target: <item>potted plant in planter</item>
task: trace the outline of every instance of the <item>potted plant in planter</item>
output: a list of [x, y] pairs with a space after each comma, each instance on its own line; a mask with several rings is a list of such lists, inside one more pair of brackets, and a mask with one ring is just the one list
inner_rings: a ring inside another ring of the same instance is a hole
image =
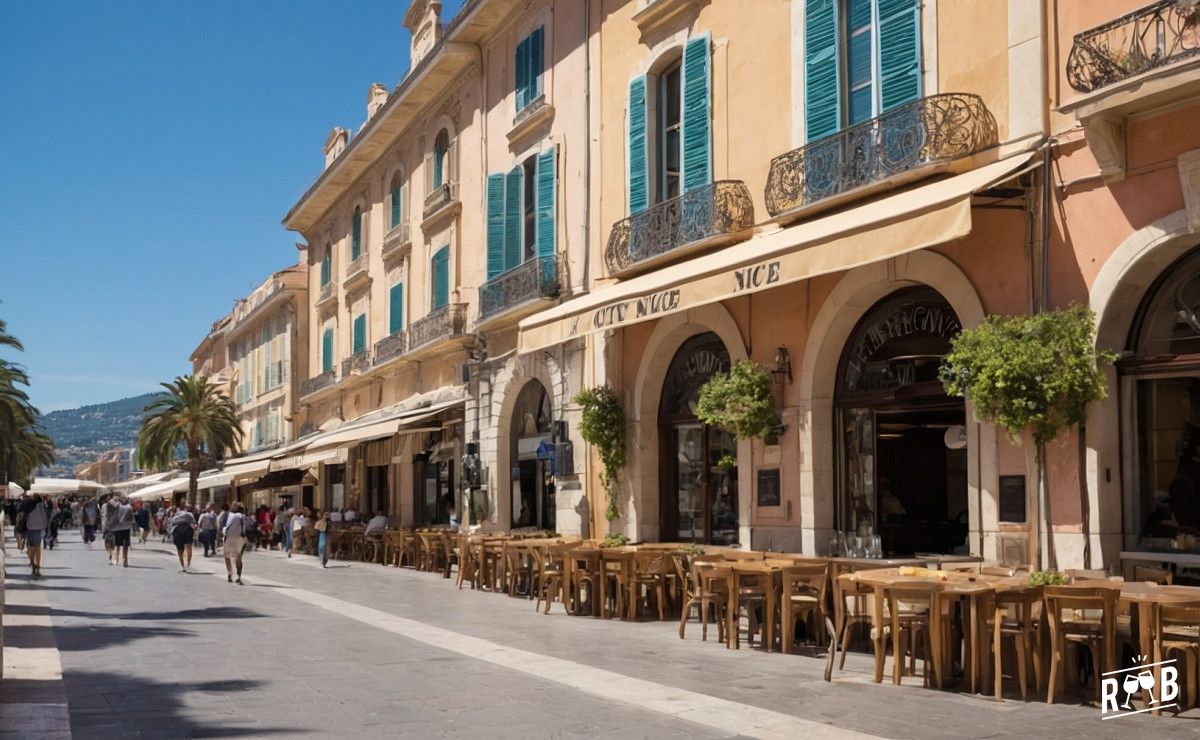
[[599, 455], [601, 464], [600, 482], [605, 490], [607, 499], [606, 518], [610, 523], [620, 515], [616, 502], [618, 490], [618, 472], [627, 462], [626, 435], [626, 418], [616, 392], [608, 386], [601, 386], [581, 391], [573, 400], [582, 407], [582, 418], [580, 426], [580, 434], [586, 442], [595, 447]]
[[[1024, 316], [988, 316], [978, 327], [964, 330], [952, 340], [952, 348], [941, 366], [941, 381], [949, 395], [967, 398], [979, 418], [1002, 428], [1018, 443], [1023, 435], [1030, 435], [1034, 444], [1039, 494], [1043, 513], [1048, 504], [1045, 476], [1045, 448], [1063, 429], [1085, 422], [1088, 404], [1106, 397], [1106, 378], [1099, 365], [1115, 361], [1116, 353], [1096, 348], [1095, 314], [1088, 308], [1074, 303], [1068, 308]], [[1086, 524], [1088, 520], [1086, 484], [1080, 476], [1085, 528], [1085, 567], [1089, 567]], [[1041, 529], [1039, 523], [1037, 551], [1041, 558]], [[1055, 566], [1052, 546], [1049, 552], [1050, 566]]]
[[[728, 372], [715, 374], [700, 388], [695, 414], [704, 423], [723, 428], [739, 439], [764, 438], [767, 444], [775, 444], [780, 430], [779, 419], [771, 392], [771, 376], [764, 368], [745, 359], [733, 364]], [[736, 457], [725, 453], [717, 463], [722, 470], [731, 471], [736, 465]]]

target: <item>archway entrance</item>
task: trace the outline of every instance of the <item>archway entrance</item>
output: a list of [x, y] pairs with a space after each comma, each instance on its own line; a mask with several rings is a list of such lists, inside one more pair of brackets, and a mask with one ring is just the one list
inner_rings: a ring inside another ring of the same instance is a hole
[[736, 464], [737, 446], [735, 438], [723, 430], [703, 424], [695, 416], [695, 406], [700, 388], [714, 373], [728, 371], [730, 364], [729, 354], [719, 337], [712, 332], [690, 337], [678, 350], [668, 370], [661, 397], [658, 416], [661, 448], [660, 475], [660, 540], [665, 541], [692, 542], [722, 545], [736, 544], [739, 540], [739, 517]]
[[[947, 396], [938, 378], [939, 367], [961, 325], [953, 309], [937, 291], [923, 287], [895, 292], [872, 307], [855, 328], [841, 356], [835, 397], [839, 463], [836, 527], [859, 538], [857, 555], [902, 555], [920, 552], [966, 552], [968, 528], [967, 465], [964, 400]], [[877, 535], [879, 552], [874, 552], [871, 537]]]
[[551, 409], [549, 396], [541, 382], [532, 379], [519, 391], [510, 425], [511, 495], [512, 528], [533, 527], [551, 531], [556, 529], [555, 489], [551, 460], [553, 449], [551, 438]]

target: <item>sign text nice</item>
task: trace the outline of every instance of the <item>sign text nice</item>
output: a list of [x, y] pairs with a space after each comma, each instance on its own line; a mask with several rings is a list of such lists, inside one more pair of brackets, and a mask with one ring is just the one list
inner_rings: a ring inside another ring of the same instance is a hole
[[594, 312], [592, 321], [595, 328], [598, 329], [623, 324], [630, 315], [632, 310], [632, 318], [640, 319], [675, 310], [679, 306], [680, 296], [680, 289], [669, 289], [631, 300], [602, 307]]

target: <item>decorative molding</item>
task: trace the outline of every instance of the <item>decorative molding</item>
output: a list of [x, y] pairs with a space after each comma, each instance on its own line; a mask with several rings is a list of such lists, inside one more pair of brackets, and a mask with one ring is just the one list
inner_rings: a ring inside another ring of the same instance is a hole
[[1200, 149], [1195, 149], [1180, 154], [1177, 163], [1187, 218], [1188, 228], [1194, 233], [1200, 233]]
[[514, 125], [507, 134], [510, 150], [517, 152], [527, 148], [533, 141], [542, 137], [549, 133], [550, 127], [555, 115], [555, 108], [547, 102], [544, 94], [518, 113], [514, 119]]
[[644, 43], [648, 37], [662, 33], [674, 31], [689, 26], [698, 13], [701, 6], [708, 4], [709, 0], [640, 0], [643, 4], [642, 8], [633, 15], [632, 19], [638, 26]]

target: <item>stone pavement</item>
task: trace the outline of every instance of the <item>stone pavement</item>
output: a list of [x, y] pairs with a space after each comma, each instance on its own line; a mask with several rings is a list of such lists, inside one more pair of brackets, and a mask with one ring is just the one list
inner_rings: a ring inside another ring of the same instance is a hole
[[[14, 624], [6, 613], [5, 645], [40, 650], [61, 662], [59, 689], [69, 703], [70, 729], [75, 737], [402, 736], [515, 737], [906, 737], [1130, 736], [1196, 737], [1197, 709], [1178, 717], [1139, 716], [1101, 722], [1098, 709], [1080, 704], [1080, 695], [1059, 706], [922, 689], [919, 678], [907, 678], [904, 688], [871, 682], [869, 657], [853, 654], [831, 684], [822, 681], [823, 661], [811, 656], [768, 654], [745, 648], [734, 652], [701, 640], [695, 621], [680, 641], [676, 623], [606, 621], [567, 617], [559, 605], [543, 616], [526, 600], [456, 588], [440, 576], [372, 565], [335, 563], [325, 570], [309, 556], [287, 559], [276, 553], [247, 553], [245, 587], [225, 582], [223, 562], [196, 555], [192, 574], [179, 574], [172, 548], [157, 542], [134, 548], [129, 569], [107, 566], [102, 549], [86, 550], [74, 532], [66, 532], [59, 547], [46, 555], [44, 581], [28, 581], [28, 566], [19, 556], [8, 559], [8, 602], [13, 614], [52, 620], [53, 627]], [[0, 704], [0, 735], [20, 721], [15, 703]], [[49, 706], [61, 703], [47, 679], [42, 686]], [[6, 667], [0, 698], [16, 690]]]

